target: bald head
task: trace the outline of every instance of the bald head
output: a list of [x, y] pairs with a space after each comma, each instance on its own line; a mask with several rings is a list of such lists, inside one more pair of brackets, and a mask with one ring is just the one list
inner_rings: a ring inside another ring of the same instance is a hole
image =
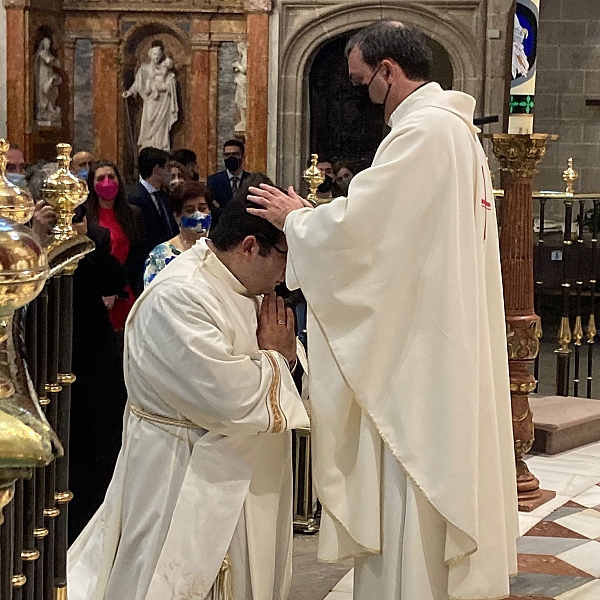
[[71, 166], [71, 171], [76, 174], [82, 171], [89, 171], [94, 160], [92, 154], [86, 151], [82, 151], [75, 153], [72, 159]]

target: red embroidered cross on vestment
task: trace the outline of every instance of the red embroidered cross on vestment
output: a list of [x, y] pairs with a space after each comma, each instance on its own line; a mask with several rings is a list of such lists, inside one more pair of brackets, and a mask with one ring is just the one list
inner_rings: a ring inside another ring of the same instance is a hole
[[484, 241], [486, 240], [487, 230], [487, 211], [491, 211], [491, 203], [487, 199], [487, 188], [485, 178], [485, 173], [483, 165], [481, 166], [482, 172], [484, 191], [484, 197], [481, 201], [481, 205], [485, 210], [484, 233]]

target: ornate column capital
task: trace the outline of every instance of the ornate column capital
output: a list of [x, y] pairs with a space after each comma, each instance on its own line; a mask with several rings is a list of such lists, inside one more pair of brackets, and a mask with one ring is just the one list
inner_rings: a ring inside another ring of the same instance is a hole
[[4, 0], [4, 6], [6, 10], [13, 9], [17, 9], [22, 10], [26, 9], [30, 7], [30, 0]]
[[531, 179], [537, 171], [537, 166], [545, 155], [547, 142], [559, 139], [557, 134], [509, 134], [501, 133], [488, 136], [492, 141], [494, 154], [500, 165], [500, 170], [510, 173], [513, 177], [521, 179]]
[[273, 4], [272, 0], [244, 0], [244, 8], [245, 12], [250, 13], [254, 13], [258, 12], [265, 13], [270, 13], [273, 8]]

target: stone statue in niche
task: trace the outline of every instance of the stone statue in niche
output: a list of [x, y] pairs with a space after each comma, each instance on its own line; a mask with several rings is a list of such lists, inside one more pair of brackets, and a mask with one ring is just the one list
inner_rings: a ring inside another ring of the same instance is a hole
[[235, 73], [234, 81], [236, 84], [236, 90], [234, 99], [238, 112], [239, 120], [233, 129], [237, 133], [245, 133], [246, 129], [247, 101], [247, 50], [248, 46], [247, 42], [239, 42], [237, 45], [239, 56], [238, 60], [234, 62], [232, 66]]
[[36, 53], [34, 66], [35, 70], [36, 102], [36, 119], [39, 126], [61, 126], [61, 109], [57, 104], [59, 90], [62, 80], [56, 70], [61, 68], [61, 64], [57, 58], [52, 55], [51, 50], [51, 42], [49, 38], [43, 38], [40, 43]]
[[166, 57], [163, 43], [159, 41], [154, 41], [148, 53], [150, 60], [142, 64], [137, 71], [133, 85], [122, 94], [124, 98], [138, 95], [142, 98], [143, 104], [142, 116], [138, 141], [138, 148], [153, 147], [170, 152], [171, 147], [170, 138], [170, 131], [178, 119], [177, 83], [171, 58]]

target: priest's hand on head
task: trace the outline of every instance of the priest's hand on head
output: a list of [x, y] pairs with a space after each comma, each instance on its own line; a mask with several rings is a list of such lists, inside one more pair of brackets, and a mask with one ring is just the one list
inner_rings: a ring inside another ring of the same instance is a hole
[[312, 204], [305, 200], [295, 192], [294, 188], [290, 186], [287, 194], [275, 187], [265, 184], [260, 184], [259, 188], [251, 186], [249, 189], [248, 199], [263, 208], [248, 208], [247, 212], [266, 219], [276, 227], [281, 230], [283, 229], [286, 217], [292, 211], [307, 207], [313, 208]]
[[296, 343], [294, 314], [291, 308], [286, 308], [283, 299], [273, 292], [264, 297], [258, 319], [257, 337], [259, 348], [263, 350], [274, 350], [283, 355], [291, 365], [296, 359]]

